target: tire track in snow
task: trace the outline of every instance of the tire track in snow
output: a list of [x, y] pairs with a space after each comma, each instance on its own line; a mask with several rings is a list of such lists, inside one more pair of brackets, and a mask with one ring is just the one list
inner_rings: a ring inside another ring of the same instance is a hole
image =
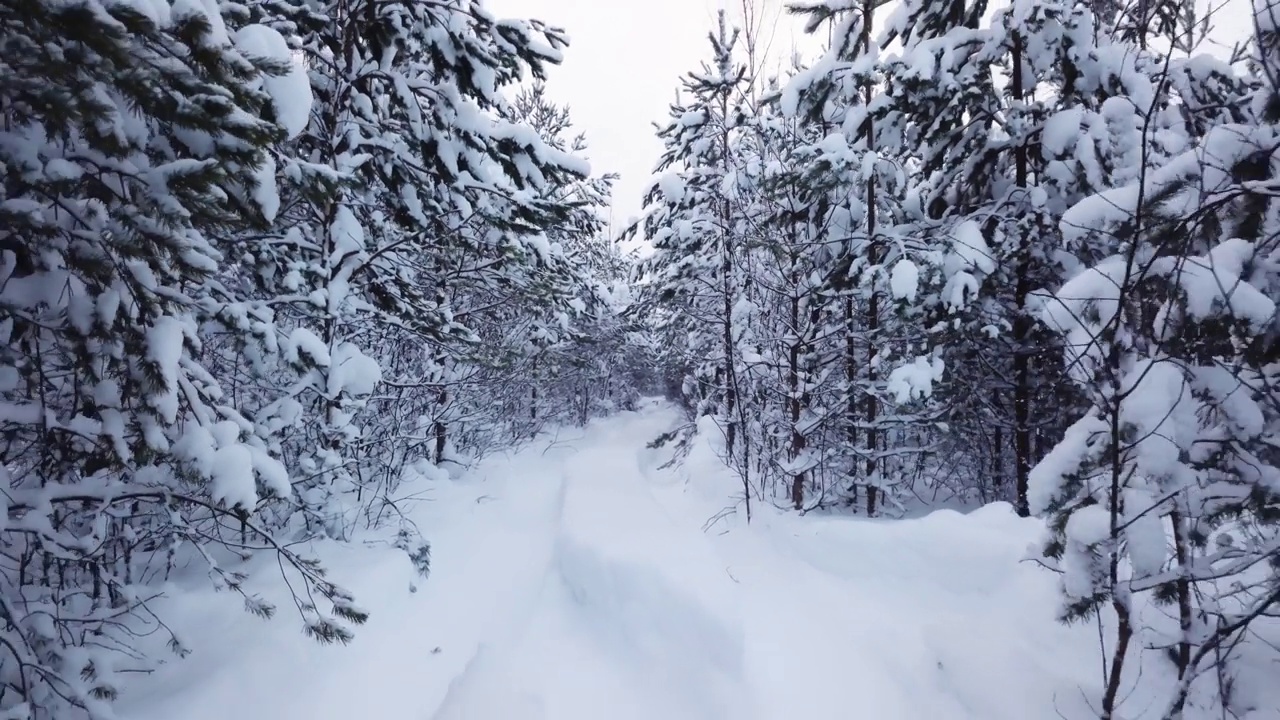
[[455, 682], [434, 720], [574, 720], [607, 717], [613, 720], [711, 720], [752, 717], [743, 687], [744, 643], [737, 593], [701, 532], [675, 523], [649, 492], [642, 462], [643, 445], [671, 420], [659, 409], [602, 422], [563, 462], [564, 488], [549, 571], [520, 631], [502, 634], [505, 640], [485, 647]]
[[[467, 659], [440, 697], [426, 698], [425, 707], [437, 709], [427, 717], [471, 717], [449, 715], [458, 695], [465, 694], [474, 677], [484, 675], [498, 649], [519, 641], [546, 589], [554, 555], [554, 537], [562, 516], [567, 485], [555, 462], [544, 468], [528, 465], [521, 468], [535, 471], [516, 474], [515, 462], [500, 469], [513, 474], [502, 479], [496, 499], [485, 505], [493, 517], [473, 524], [476, 531], [457, 539], [453, 548], [437, 546], [433, 581], [448, 607], [441, 607], [447, 635], [474, 642], [469, 648], [444, 646], [446, 651], [467, 652]], [[509, 698], [510, 705], [526, 704], [526, 711], [511, 718], [540, 718], [526, 698]]]
[[742, 701], [743, 637], [737, 594], [701, 533], [675, 523], [650, 494], [636, 459], [635, 433], [624, 444], [612, 450], [603, 448], [578, 455], [570, 471], [564, 523], [557, 545], [557, 568], [573, 602], [575, 611], [602, 651], [646, 685], [662, 689], [679, 708], [678, 718], [742, 718], [748, 712]]

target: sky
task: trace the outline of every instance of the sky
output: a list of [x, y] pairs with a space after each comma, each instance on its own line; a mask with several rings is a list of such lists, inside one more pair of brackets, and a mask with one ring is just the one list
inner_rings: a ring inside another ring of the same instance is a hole
[[[611, 229], [615, 235], [642, 209], [642, 198], [662, 149], [653, 124], [664, 119], [683, 75], [698, 68], [711, 55], [707, 36], [715, 24], [715, 14], [726, 0], [486, 0], [486, 6], [499, 17], [535, 18], [566, 30], [571, 42], [562, 65], [551, 70], [547, 88], [555, 101], [568, 104], [576, 127], [586, 134], [593, 171], [620, 173], [614, 189]], [[789, 56], [792, 40], [803, 35], [796, 20], [785, 16], [776, 23], [772, 46], [774, 56]], [[764, 12], [772, 26], [779, 18], [782, 0], [764, 0]], [[727, 0], [729, 5], [738, 6], [741, 0]]]

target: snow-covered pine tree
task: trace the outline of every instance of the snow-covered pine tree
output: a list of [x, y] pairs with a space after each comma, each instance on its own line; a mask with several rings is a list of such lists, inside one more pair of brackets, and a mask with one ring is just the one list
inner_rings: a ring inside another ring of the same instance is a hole
[[[557, 294], [498, 304], [491, 320], [492, 336], [499, 345], [517, 343], [504, 366], [496, 367], [501, 379], [484, 390], [503, 399], [494, 422], [506, 423], [518, 438], [527, 437], [548, 423], [580, 423], [621, 403], [634, 392], [624, 371], [628, 363], [623, 347], [627, 341], [614, 299], [618, 281], [625, 281], [630, 266], [606, 235], [605, 220], [614, 175], [567, 178], [565, 183], [549, 184], [543, 191], [569, 211], [545, 232], [556, 257], [539, 271], [548, 284], [553, 280], [561, 287]], [[573, 133], [570, 109], [551, 100], [543, 83], [536, 83], [518, 94], [511, 106], [512, 121], [530, 125], [552, 148], [584, 157], [589, 152], [585, 136]], [[532, 333], [516, 334], [523, 318], [540, 321]], [[535, 316], [540, 308], [544, 317]]]
[[722, 186], [734, 166], [732, 151], [742, 115], [740, 108], [746, 81], [744, 68], [732, 58], [738, 32], [729, 30], [724, 12], [720, 13], [718, 30], [709, 35], [713, 58], [698, 72], [691, 73], [681, 82], [688, 99], [670, 107], [670, 120], [658, 133], [666, 148], [656, 170], [662, 175], [646, 194], [644, 217], [630, 232], [643, 232], [656, 251], [639, 266], [645, 309], [681, 345], [691, 374], [686, 380], [687, 392], [700, 415], [713, 414], [725, 435], [728, 451], [733, 454], [739, 422], [734, 333], [734, 309], [742, 295], [737, 262], [741, 251], [733, 230], [733, 207]]
[[474, 0], [386, 4], [309, 0], [297, 8], [262, 5], [296, 29], [316, 100], [309, 122], [281, 164], [280, 181], [288, 198], [270, 232], [243, 239], [262, 298], [280, 318], [286, 354], [297, 363], [302, 375], [279, 389], [260, 410], [288, 434], [286, 444], [299, 459], [300, 518], [308, 531], [348, 537], [363, 504], [383, 501], [405, 472], [452, 459], [463, 436], [459, 421], [474, 411], [464, 390], [482, 374], [484, 312], [518, 294], [517, 307], [545, 317], [555, 297], [565, 296], [565, 282], [548, 274], [559, 262], [550, 256], [543, 229], [563, 221], [572, 208], [546, 191], [585, 176], [586, 167], [568, 153], [549, 147], [530, 126], [510, 121], [504, 90], [528, 75], [542, 77], [565, 43], [561, 33], [536, 21], [498, 20]]
[[[965, 478], [962, 491], [976, 492], [978, 499], [1010, 498], [1025, 513], [1026, 477], [1032, 462], [1055, 435], [1055, 407], [1072, 401], [1069, 396], [1047, 395], [1061, 371], [1055, 362], [1044, 361], [1056, 352], [1032, 314], [1038, 290], [1056, 287], [1064, 268], [1053, 228], [1074, 187], [1057, 188], [1063, 174], [1051, 175], [1038, 146], [1045, 117], [1057, 107], [1072, 105], [1078, 92], [1064, 73], [1071, 69], [1074, 54], [1089, 48], [1067, 29], [1080, 19], [1081, 10], [1063, 5], [1016, 5], [996, 12], [985, 26], [983, 4], [907, 2], [898, 7], [889, 19], [883, 44], [898, 43], [902, 49], [882, 61], [878, 78], [857, 79], [856, 66], [829, 63], [824, 75], [863, 89], [861, 126], [874, 129], [872, 150], [896, 153], [896, 166], [906, 171], [911, 184], [897, 193], [896, 226], [884, 228], [883, 252], [897, 257], [882, 260], [880, 273], [897, 305], [904, 360], [918, 359], [898, 368], [904, 391], [930, 391], [945, 412], [946, 432], [938, 435], [949, 475]], [[827, 7], [826, 14], [842, 12], [857, 15], [852, 9]], [[863, 76], [875, 68], [869, 59], [861, 64]]]
[[[1027, 140], [999, 123], [1010, 102], [1019, 104], [1025, 95], [1021, 77], [1003, 92], [994, 83], [993, 72], [1010, 52], [1001, 29], [980, 26], [986, 3], [908, 3], [899, 6], [888, 20], [885, 43], [899, 42], [902, 50], [885, 61], [882, 132], [905, 143], [913, 180], [900, 233], [932, 254], [932, 267], [922, 273], [927, 283], [920, 320], [930, 332], [930, 344], [940, 349], [947, 372], [935, 392], [946, 408], [947, 431], [942, 454], [953, 459], [947, 474], [993, 477], [997, 487], [1006, 475], [1002, 448], [1012, 434], [1016, 453], [1029, 453], [1028, 407], [1023, 362], [1012, 347], [1025, 345], [1027, 328], [1019, 318], [1028, 292], [1030, 243], [1036, 214], [1027, 189]], [[1020, 479], [1007, 497], [1016, 500], [1023, 496]], [[1028, 463], [1015, 458], [1015, 467], [1026, 468]], [[964, 460], [976, 466], [965, 474]], [[979, 497], [990, 498], [979, 484]]]
[[816, 130], [778, 112], [778, 83], [770, 82], [743, 121], [741, 136], [735, 146], [735, 168], [724, 188], [732, 197], [734, 233], [741, 238], [739, 263], [743, 290], [735, 314], [742, 448], [754, 462], [738, 470], [754, 475], [765, 496], [782, 498], [798, 511], [829, 504], [834, 498], [828, 491], [840, 484], [847, 448], [843, 438], [838, 366], [842, 357], [833, 320], [840, 317], [839, 298], [831, 290], [830, 275], [839, 255], [844, 228], [836, 226], [820, 195], [810, 192], [802, 175], [794, 170], [805, 162], [798, 153], [819, 140]]
[[[1277, 520], [1280, 516], [1280, 468], [1271, 442], [1277, 418], [1276, 304], [1280, 294], [1277, 272], [1277, 206], [1266, 190], [1277, 174], [1276, 58], [1273, 31], [1280, 16], [1264, 1], [1256, 5], [1259, 54], [1254, 81], [1241, 81], [1224, 62], [1207, 56], [1165, 57], [1159, 90], [1169, 89], [1168, 99], [1104, 105], [1105, 122], [1094, 126], [1090, 143], [1105, 144], [1111, 127], [1136, 125], [1129, 147], [1133, 172], [1072, 206], [1062, 218], [1062, 230], [1089, 266], [1060, 288], [1042, 314], [1066, 339], [1068, 368], [1093, 405], [1032, 473], [1032, 509], [1051, 516], [1044, 556], [1062, 574], [1063, 618], [1068, 621], [1106, 614], [1113, 627], [1106, 680], [1099, 692], [1102, 717], [1120, 713], [1126, 684], [1137, 671], [1130, 657], [1145, 647], [1164, 648], [1178, 674], [1162, 716], [1174, 720], [1193, 704], [1232, 714], [1241, 710], [1232, 665], [1250, 646], [1246, 638], [1251, 622], [1276, 608]], [[1145, 596], [1173, 608], [1174, 623], [1149, 628], [1138, 601]]]
[[930, 413], [926, 402], [939, 367], [919, 329], [920, 305], [926, 300], [921, 290], [938, 271], [929, 269], [936, 260], [928, 244], [900, 231], [905, 174], [913, 159], [900, 127], [885, 122], [888, 105], [881, 91], [884, 66], [872, 30], [878, 3], [833, 0], [792, 5], [792, 11], [805, 17], [809, 33], [826, 27], [831, 41], [822, 56], [790, 80], [780, 100], [784, 113], [802, 119], [817, 136], [796, 154], [793, 170], [816, 208], [820, 208], [835, 247], [834, 266], [825, 278], [826, 292], [841, 298], [839, 328], [832, 328], [843, 348], [842, 426], [849, 452], [843, 489], [844, 499], [874, 515], [882, 501], [896, 501], [895, 492], [909, 486], [915, 465], [928, 449]]
[[[344, 640], [350, 633], [336, 617], [359, 623], [364, 617], [346, 592], [322, 577], [320, 567], [277, 542], [256, 511], [264, 500], [291, 497], [290, 475], [253, 418], [239, 411], [201, 361], [203, 340], [214, 327], [241, 347], [269, 354], [275, 329], [219, 278], [219, 239], [270, 221], [270, 147], [285, 137], [277, 81], [288, 81], [289, 57], [259, 50], [284, 45], [280, 36], [261, 26], [230, 27], [211, 6], [163, 3], [36, 3], [7, 3], [0, 11], [4, 47], [0, 55], [0, 165], [3, 169], [0, 347], [5, 442], [3, 459], [4, 559], [0, 564], [0, 711], [7, 717], [63, 720], [105, 716], [122, 676], [143, 661], [131, 650], [141, 633], [169, 634], [174, 651], [185, 652], [180, 641], [148, 607], [157, 594], [147, 583], [190, 561], [204, 562], [217, 583], [240, 591], [239, 560], [259, 549], [277, 553], [295, 580], [308, 630], [321, 640]], [[246, 595], [249, 610], [269, 616], [274, 608]], [[321, 597], [333, 602], [332, 613], [313, 604]]]

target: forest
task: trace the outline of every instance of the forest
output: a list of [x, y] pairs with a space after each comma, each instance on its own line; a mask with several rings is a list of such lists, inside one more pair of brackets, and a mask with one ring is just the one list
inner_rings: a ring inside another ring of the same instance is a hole
[[[130, 680], [192, 650], [163, 610], [175, 588], [212, 587], [236, 597], [251, 617], [295, 616], [319, 644], [351, 644], [371, 614], [311, 548], [317, 542], [391, 546], [431, 585], [433, 531], [414, 519], [418, 490], [454, 484], [490, 457], [663, 400], [679, 420], [637, 441], [675, 468], [711, 444], [735, 487], [724, 503], [746, 525], [759, 516], [905, 523], [933, 509], [1002, 505], [1043, 525], [1027, 563], [1055, 584], [1055, 621], [1097, 628], [1099, 651], [1091, 718], [1276, 718], [1280, 697], [1262, 700], [1238, 678], [1280, 661], [1280, 1], [1231, 0], [1218, 8], [1183, 0], [796, 0], [786, 10], [822, 47], [778, 65], [765, 58], [766, 21], [749, 1], [718, 13], [700, 67], [690, 68], [656, 133], [663, 146], [639, 219], [614, 234], [606, 221], [615, 176], [591, 169], [589, 140], [545, 85], [572, 45], [556, 23], [496, 17], [481, 0], [2, 0], [0, 13], [0, 561], [0, 719], [106, 720]], [[1125, 707], [1128, 690], [1152, 652], [1172, 669], [1149, 710]], [[289, 585], [283, 609], [251, 588], [263, 572]], [[1226, 19], [1243, 28], [1230, 47], [1209, 39]]]

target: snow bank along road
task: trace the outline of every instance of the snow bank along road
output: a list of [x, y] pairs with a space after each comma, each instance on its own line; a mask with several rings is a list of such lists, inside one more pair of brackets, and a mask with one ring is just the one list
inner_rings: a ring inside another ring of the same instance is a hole
[[1085, 689], [1096, 685], [1096, 635], [1055, 625], [1053, 578], [1019, 559], [1039, 527], [997, 506], [966, 516], [943, 511], [918, 520], [884, 522], [804, 518], [762, 510], [749, 528], [738, 517], [703, 528], [726, 504], [734, 483], [707, 447], [697, 448], [682, 469], [658, 469], [669, 453], [645, 445], [677, 421], [672, 409], [657, 403], [485, 462], [465, 479], [431, 487], [432, 501], [418, 506], [417, 519], [434, 546], [431, 578], [416, 582], [402, 556], [382, 548], [322, 547], [334, 578], [353, 590], [372, 616], [349, 647], [320, 647], [303, 637], [285, 609], [269, 624], [243, 615], [233, 597], [209, 594], [172, 603], [169, 614], [178, 626], [197, 629], [186, 641], [198, 651], [189, 659], [168, 665], [123, 699], [121, 715], [146, 720], [356, 720], [633, 720], [838, 718], [1020, 720], [1087, 716]]

